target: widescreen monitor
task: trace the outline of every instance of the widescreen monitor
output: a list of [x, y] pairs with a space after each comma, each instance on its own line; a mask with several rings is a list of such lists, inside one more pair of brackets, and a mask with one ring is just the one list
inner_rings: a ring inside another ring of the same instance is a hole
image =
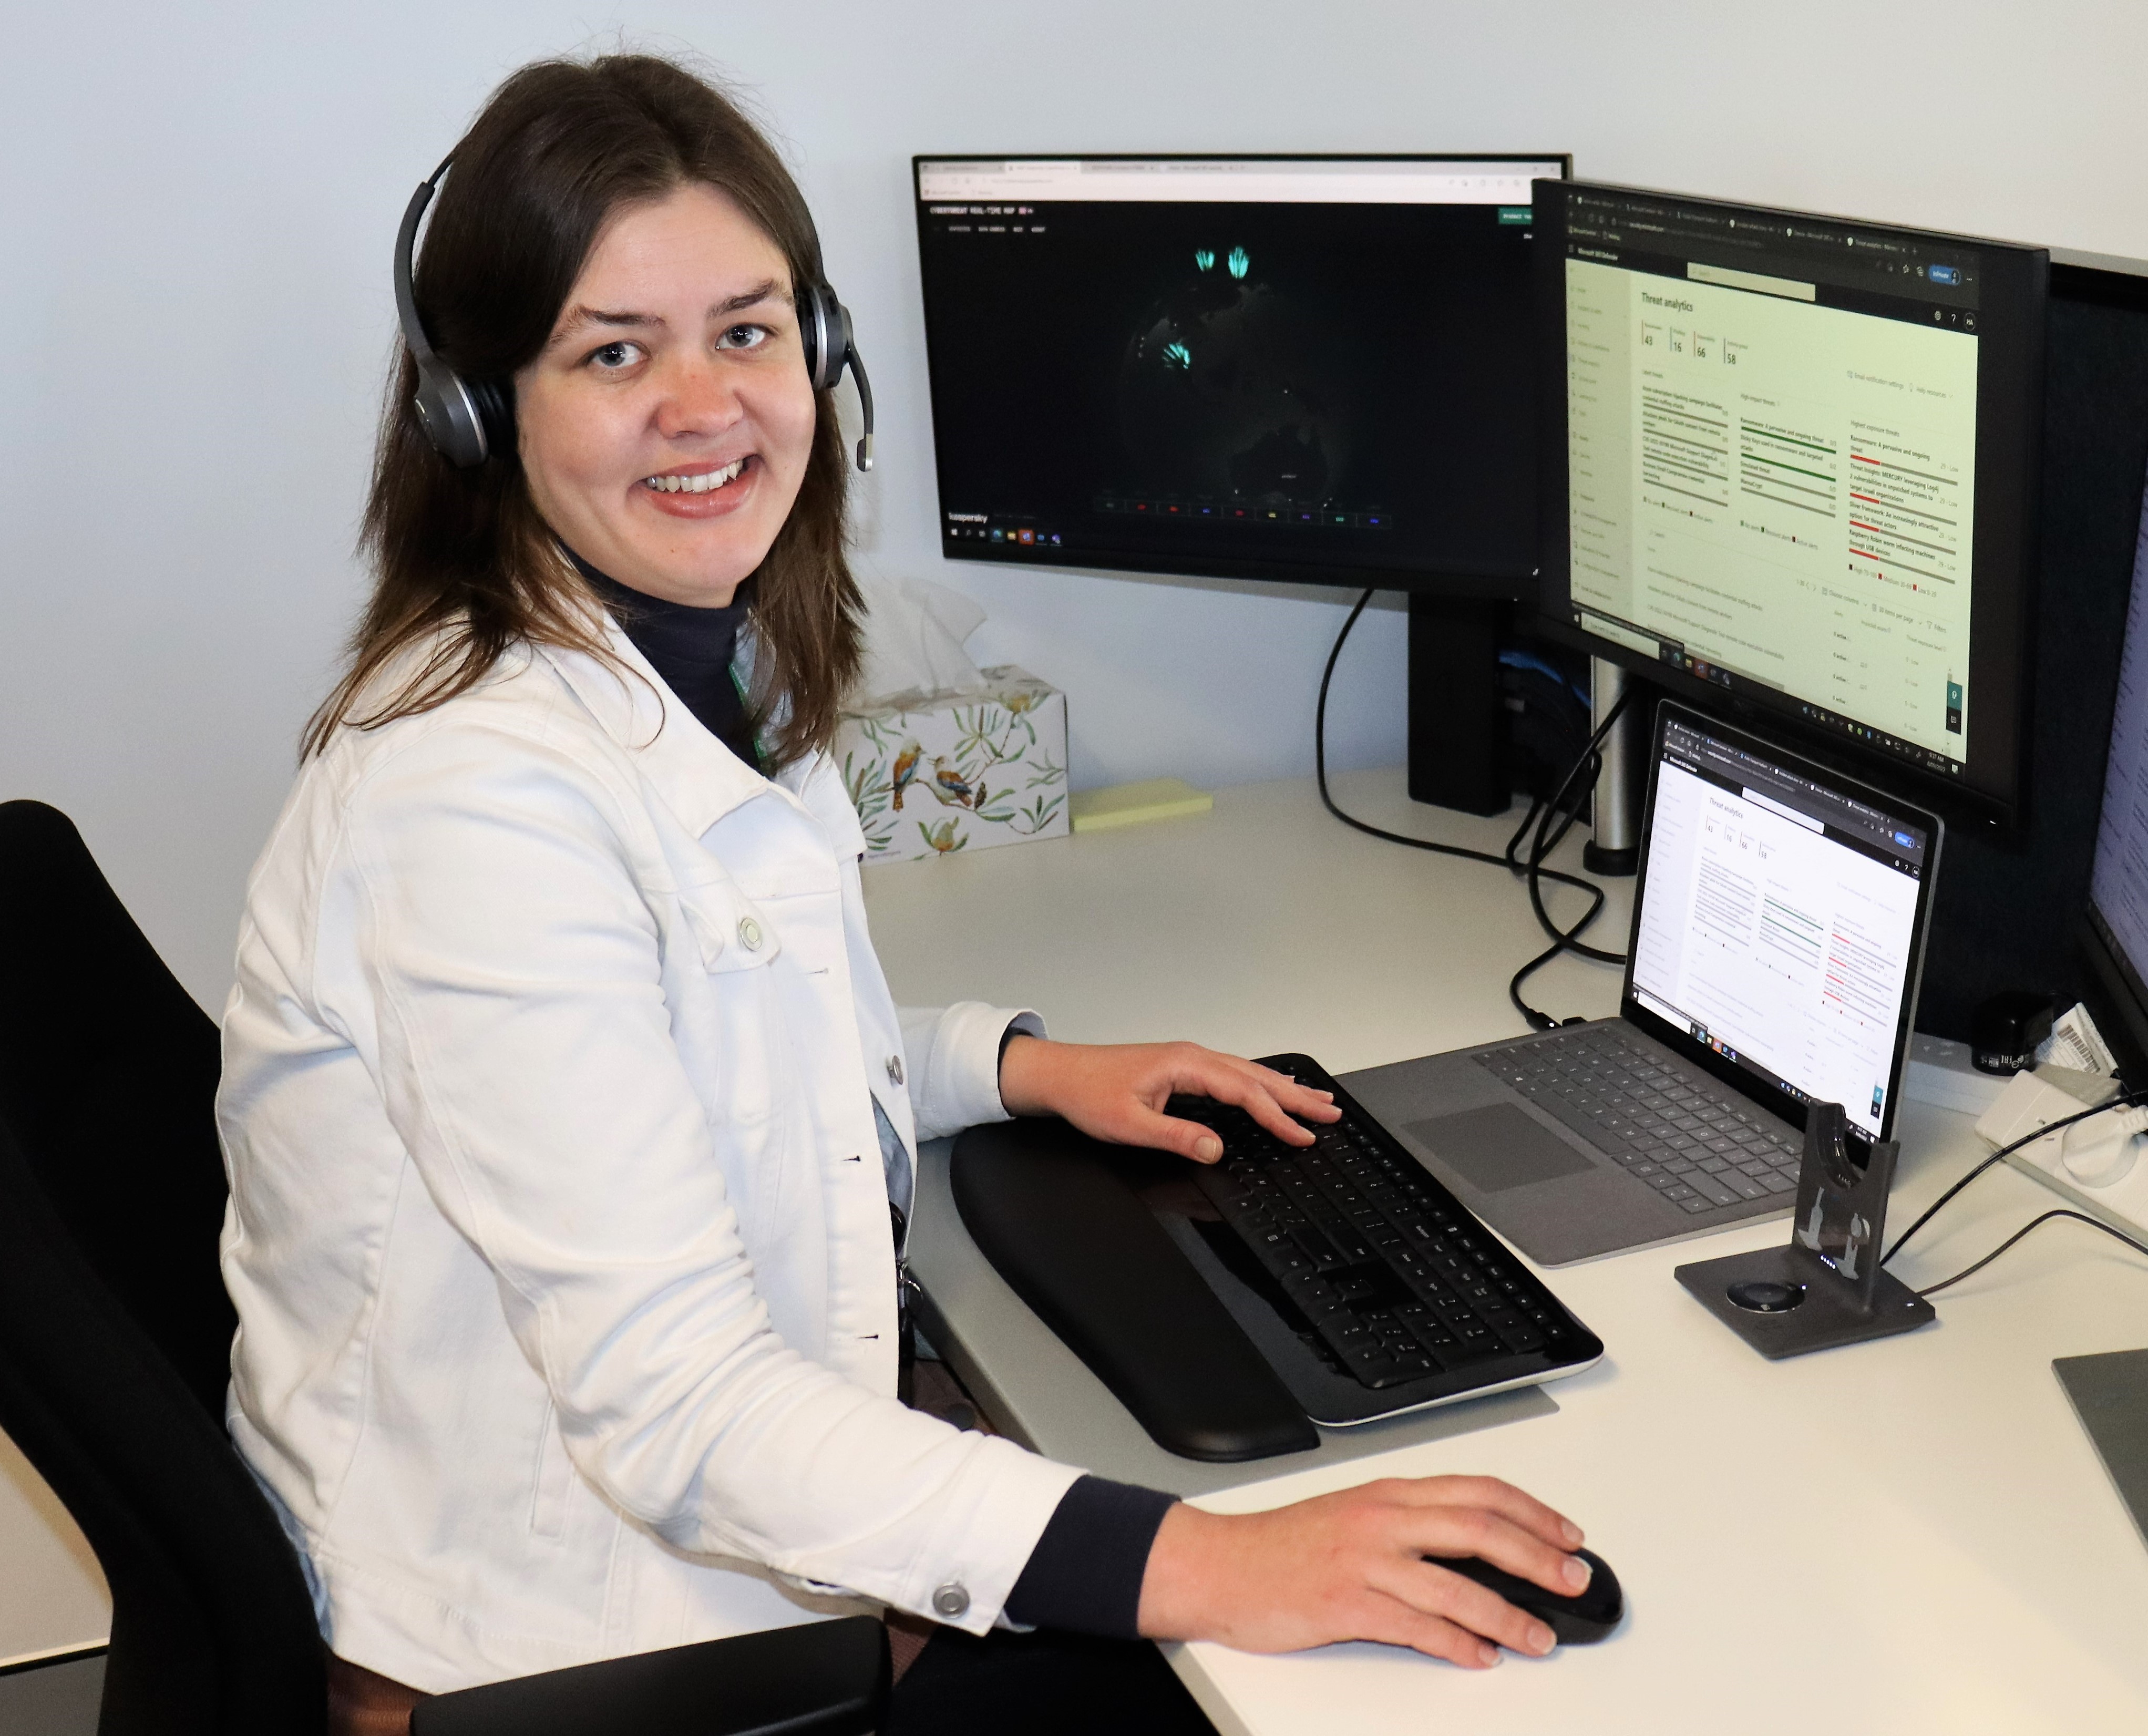
[[2010, 826], [2022, 805], [2048, 255], [2043, 250], [1669, 194], [1553, 180], [1538, 187], [1546, 499], [1543, 604], [1553, 630], [1695, 701], [1786, 724], [1960, 818]]
[[943, 550], [951, 558], [1440, 590], [1456, 596], [1532, 596], [1537, 553], [1537, 444], [1532, 330], [1533, 181], [1568, 173], [1563, 155], [1478, 157], [919, 158], [914, 165]]

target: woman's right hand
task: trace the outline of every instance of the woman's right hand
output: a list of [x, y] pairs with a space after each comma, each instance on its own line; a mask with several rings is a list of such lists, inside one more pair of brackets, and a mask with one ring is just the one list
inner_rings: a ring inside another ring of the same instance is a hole
[[1583, 1540], [1578, 1527], [1520, 1490], [1493, 1478], [1440, 1477], [1383, 1480], [1269, 1511], [1216, 1515], [1182, 1503], [1168, 1511], [1149, 1554], [1139, 1605], [1140, 1633], [1153, 1639], [1210, 1639], [1248, 1652], [1284, 1652], [1356, 1638], [1406, 1646], [1471, 1668], [1498, 1663], [1500, 1647], [1541, 1656], [1555, 1643], [1549, 1628], [1491, 1592], [1423, 1557], [1477, 1557], [1565, 1596], [1585, 1588], [1589, 1569], [1569, 1553]]

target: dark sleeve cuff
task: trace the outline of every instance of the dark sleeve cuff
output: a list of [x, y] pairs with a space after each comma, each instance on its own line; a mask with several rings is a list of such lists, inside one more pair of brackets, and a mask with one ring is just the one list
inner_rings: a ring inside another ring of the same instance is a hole
[[1165, 1515], [1177, 1498], [1170, 1494], [1085, 1475], [1068, 1489], [1038, 1541], [1004, 1605], [1007, 1618], [1023, 1625], [1112, 1638], [1137, 1638], [1139, 1600], [1148, 1553]]

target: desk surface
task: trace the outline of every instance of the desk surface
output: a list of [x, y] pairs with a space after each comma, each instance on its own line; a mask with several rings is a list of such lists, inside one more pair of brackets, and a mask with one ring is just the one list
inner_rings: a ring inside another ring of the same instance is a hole
[[[1786, 1233], [1780, 1220], [1548, 1273], [1548, 1282], [1609, 1346], [1603, 1365], [1553, 1387], [1558, 1412], [1202, 1496], [1213, 1508], [1259, 1508], [1383, 1474], [1491, 1472], [1530, 1488], [1582, 1523], [1629, 1588], [1631, 1618], [1613, 1642], [1476, 1675], [1373, 1645], [1265, 1659], [1206, 1644], [1175, 1648], [1174, 1663], [1226, 1733], [1403, 1732], [1809, 1732], [2084, 1733], [2139, 1729], [2148, 1715], [2148, 1557], [2050, 1370], [2053, 1357], [2148, 1345], [2148, 1268], [2117, 1245], [2070, 1224], [2050, 1227], [1937, 1302], [1940, 1322], [1918, 1334], [1774, 1365], [1756, 1357], [1689, 1299], [1670, 1277], [1683, 1261], [1764, 1245]], [[1328, 820], [1306, 780], [1221, 790], [1210, 815], [869, 871], [866, 888], [876, 941], [899, 998], [911, 1003], [975, 996], [1041, 1007], [1057, 1035], [1086, 1041], [1187, 1036], [1247, 1054], [1302, 1048], [1338, 1073], [1520, 1031], [1503, 985], [1535, 944], [1521, 891], [1496, 870], [1381, 844]], [[1978, 1182], [1900, 1262], [1913, 1284], [1950, 1275], [2050, 1202], [2034, 1183], [2004, 1166]], [[1965, 1116], [1907, 1104], [1895, 1222], [1903, 1223], [1983, 1152]], [[1413, 807], [1393, 771], [1339, 779], [1345, 806], [1396, 829], [1496, 850], [1506, 826]], [[1617, 973], [1565, 959], [1536, 978], [1536, 1003], [1563, 1015], [1612, 1011]], [[1094, 1419], [1052, 1422], [1045, 1406], [1036, 1444], [1095, 1441]], [[986, 1378], [1018, 1387], [1024, 1371], [986, 1359]], [[1624, 887], [1603, 920], [1613, 940], [1624, 931]]]

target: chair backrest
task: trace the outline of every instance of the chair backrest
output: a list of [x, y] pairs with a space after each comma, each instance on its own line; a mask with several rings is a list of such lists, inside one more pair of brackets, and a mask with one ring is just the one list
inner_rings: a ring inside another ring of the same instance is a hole
[[58, 810], [34, 801], [0, 803], [0, 1114], [13, 1129], [32, 1170], [93, 1269], [214, 1417], [222, 1420], [235, 1317], [215, 1260], [227, 1192], [213, 1113], [220, 1065], [218, 1031], [165, 966], [103, 877], [75, 828]]
[[326, 1720], [324, 1655], [302, 1568], [270, 1505], [225, 1436], [221, 1415], [233, 1317], [216, 1264], [224, 1190], [211, 1111], [217, 1066], [216, 1031], [155, 956], [63, 815], [34, 803], [0, 804], [0, 1422], [81, 1527], [103, 1568], [115, 1605], [100, 1731], [105, 1736], [318, 1736]]

